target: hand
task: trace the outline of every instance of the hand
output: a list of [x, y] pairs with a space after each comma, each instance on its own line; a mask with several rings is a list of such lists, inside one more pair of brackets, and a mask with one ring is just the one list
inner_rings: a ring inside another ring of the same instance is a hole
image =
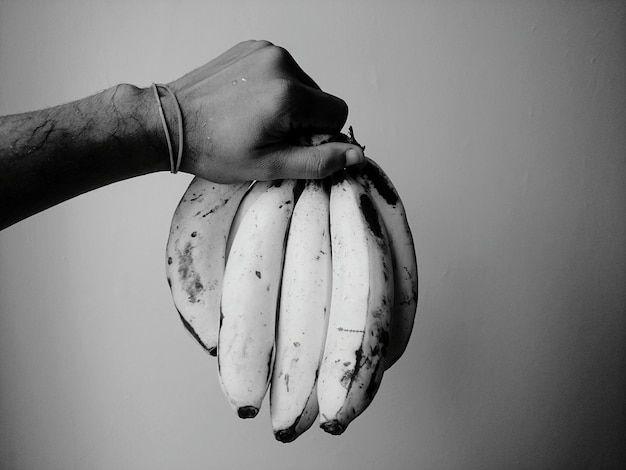
[[[169, 84], [179, 100], [185, 126], [185, 139], [181, 170], [217, 182], [232, 182], [256, 179], [263, 180], [286, 178], [321, 178], [347, 165], [357, 163], [364, 157], [362, 151], [358, 146], [342, 143], [329, 143], [315, 147], [298, 146], [298, 137], [303, 134], [320, 133], [335, 134], [341, 130], [347, 118], [348, 108], [344, 101], [320, 90], [316, 83], [302, 70], [287, 51], [266, 41], [247, 41], [237, 45], [202, 67]], [[168, 118], [174, 111], [170, 108]]]
[[[347, 105], [340, 99], [325, 93], [302, 71], [288, 52], [265, 41], [247, 41], [239, 44], [206, 65], [169, 84], [179, 103], [183, 114], [184, 140], [181, 170], [217, 182], [234, 182], [254, 180], [321, 178], [343, 167], [363, 160], [363, 152], [358, 146], [342, 143], [329, 143], [313, 147], [300, 146], [298, 138], [315, 134], [337, 134], [347, 118]], [[153, 91], [128, 84], [121, 84], [89, 97], [42, 110], [0, 117], [0, 200], [13, 202], [0, 212], [0, 229], [63, 201], [114, 182], [170, 168], [165, 136]], [[162, 102], [175, 145], [177, 141], [176, 107], [170, 94], [160, 89]]]

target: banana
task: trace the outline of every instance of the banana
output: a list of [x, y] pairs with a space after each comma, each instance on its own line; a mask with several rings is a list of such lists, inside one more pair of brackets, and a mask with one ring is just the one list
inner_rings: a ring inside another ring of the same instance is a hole
[[257, 181], [253, 181], [245, 195], [241, 200], [237, 209], [231, 225], [227, 240], [225, 258], [227, 263], [234, 237], [238, 230], [242, 220], [243, 220], [249, 208], [259, 196], [261, 194], [265, 191], [266, 187], [264, 184], [257, 184]]
[[318, 394], [320, 425], [327, 433], [341, 434], [352, 421], [367, 408], [373, 399], [382, 380], [386, 352], [388, 345], [393, 299], [393, 278], [391, 256], [385, 228], [366, 190], [345, 172], [335, 173], [330, 198], [330, 216], [332, 259], [333, 264], [331, 305], [325, 346], [318, 379]]
[[276, 316], [286, 236], [294, 205], [296, 180], [284, 180], [271, 182], [257, 182], [254, 186], [263, 190], [246, 211], [234, 236], [224, 274], [221, 304], [221, 313], [217, 352], [218, 372], [221, 387], [231, 406], [241, 418], [252, 418], [257, 415], [268, 387], [273, 366]]
[[329, 224], [329, 199], [328, 188], [320, 180], [308, 180], [295, 206], [290, 225], [285, 254], [276, 337], [276, 353], [270, 391], [270, 414], [275, 438], [282, 442], [291, 442], [312, 426], [318, 414], [316, 381], [325, 339], [330, 302], [332, 269]]
[[411, 231], [404, 206], [398, 193], [390, 179], [378, 164], [368, 158], [358, 167], [354, 167], [349, 171], [367, 190], [373, 202], [383, 221], [388, 233], [393, 262], [394, 290], [394, 303], [391, 328], [391, 338], [385, 363], [385, 369], [391, 367], [403, 354], [409, 341], [413, 327], [418, 301], [418, 272], [415, 248]]
[[175, 306], [184, 325], [194, 338], [212, 355], [216, 355], [222, 277], [224, 271], [226, 242], [232, 221], [238, 206], [250, 183], [234, 184], [218, 184], [196, 177], [191, 182], [175, 210], [172, 220], [166, 248], [166, 274]]

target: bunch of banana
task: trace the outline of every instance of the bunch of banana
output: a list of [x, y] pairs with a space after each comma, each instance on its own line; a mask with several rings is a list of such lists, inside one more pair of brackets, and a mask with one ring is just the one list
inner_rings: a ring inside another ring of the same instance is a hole
[[[402, 201], [386, 173], [368, 157], [362, 164], [343, 170], [324, 180], [285, 180], [221, 186], [195, 177], [176, 209], [167, 246], [167, 275], [175, 305], [186, 327], [207, 351], [216, 356], [219, 381], [228, 402], [241, 418], [255, 418], [269, 389], [270, 417], [274, 435], [280, 442], [291, 442], [306, 431], [318, 420], [321, 428], [330, 434], [339, 434], [370, 405], [381, 383], [384, 371], [396, 362], [408, 344], [417, 307], [417, 266], [413, 239]], [[307, 143], [314, 146], [331, 140], [345, 140], [356, 144], [351, 131], [349, 136], [316, 136]]]

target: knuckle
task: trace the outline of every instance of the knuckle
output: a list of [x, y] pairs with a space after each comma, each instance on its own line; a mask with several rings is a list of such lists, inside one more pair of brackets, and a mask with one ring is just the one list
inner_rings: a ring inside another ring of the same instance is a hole
[[271, 43], [267, 43], [267, 47], [265, 47], [260, 51], [263, 55], [264, 60], [267, 65], [275, 67], [279, 67], [282, 66], [289, 60], [290, 56], [289, 52], [284, 48], [280, 46], [276, 46]]
[[280, 159], [276, 158], [266, 158], [261, 161], [257, 169], [258, 173], [257, 179], [267, 181], [276, 179], [280, 178], [284, 170], [284, 166]]
[[257, 51], [262, 49], [273, 45], [272, 43], [266, 40], [261, 40], [249, 39], [239, 43], [238, 46], [251, 51]]
[[308, 156], [306, 168], [307, 172], [311, 178], [316, 179], [320, 179], [326, 177], [330, 172], [328, 162], [323, 156], [321, 151], [317, 147], [312, 147]]
[[257, 46], [259, 49], [268, 47], [273, 46], [273, 45], [274, 44], [267, 40], [254, 40], [255, 46]]
[[252, 39], [250, 39], [243, 41], [240, 42], [235, 46], [240, 47], [250, 47], [254, 45], [257, 41]]
[[281, 98], [288, 98], [293, 94], [295, 89], [295, 85], [293, 81], [287, 78], [277, 78], [273, 80], [274, 93], [276, 97]]

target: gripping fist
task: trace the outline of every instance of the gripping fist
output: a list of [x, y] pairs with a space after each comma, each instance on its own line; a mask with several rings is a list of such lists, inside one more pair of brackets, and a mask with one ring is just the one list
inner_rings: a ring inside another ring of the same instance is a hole
[[322, 178], [345, 166], [357, 163], [363, 159], [363, 152], [358, 146], [336, 142], [308, 148], [299, 144], [300, 137], [317, 133], [334, 134], [341, 130], [347, 118], [348, 108], [343, 100], [322, 91], [312, 79], [302, 70], [287, 51], [266, 41], [246, 41], [238, 44], [212, 61], [169, 84], [177, 96], [182, 110], [185, 127], [185, 140], [181, 170], [216, 182], [225, 183], [257, 179], [262, 180], [289, 178]]

